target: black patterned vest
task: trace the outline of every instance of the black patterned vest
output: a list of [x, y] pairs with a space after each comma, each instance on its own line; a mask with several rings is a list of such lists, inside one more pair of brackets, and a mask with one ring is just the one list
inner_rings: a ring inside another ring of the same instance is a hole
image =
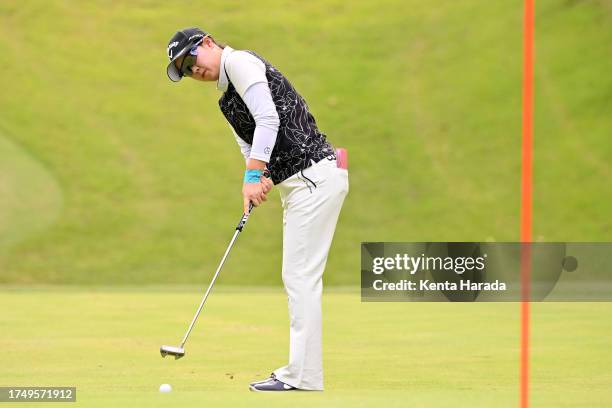
[[[335, 157], [334, 149], [323, 133], [318, 130], [315, 119], [309, 110], [305, 100], [298, 93], [284, 75], [257, 54], [251, 51], [246, 51], [259, 59], [265, 64], [268, 83], [280, 122], [279, 129], [274, 147], [267, 167], [271, 174], [272, 181], [277, 184], [311, 165], [311, 160], [318, 161], [329, 156]], [[252, 146], [254, 132], [256, 125], [253, 117], [228, 77], [228, 87], [219, 101], [220, 109], [239, 137]]]

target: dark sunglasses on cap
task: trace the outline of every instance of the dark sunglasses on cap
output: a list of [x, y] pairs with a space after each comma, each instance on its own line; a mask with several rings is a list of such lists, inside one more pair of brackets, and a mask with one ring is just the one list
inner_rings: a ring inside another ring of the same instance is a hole
[[186, 54], [182, 60], [180, 66], [178, 67], [180, 72], [182, 76], [190, 77], [192, 74], [192, 68], [195, 64], [197, 60], [198, 51], [198, 47], [202, 44], [204, 37], [192, 46]]

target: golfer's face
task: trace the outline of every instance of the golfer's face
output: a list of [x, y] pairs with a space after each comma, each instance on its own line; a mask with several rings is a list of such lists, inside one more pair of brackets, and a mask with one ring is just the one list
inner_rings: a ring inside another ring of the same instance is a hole
[[203, 42], [197, 49], [197, 57], [196, 62], [191, 69], [192, 73], [191, 78], [202, 81], [216, 81], [219, 77], [220, 55], [210, 44], [211, 43]]

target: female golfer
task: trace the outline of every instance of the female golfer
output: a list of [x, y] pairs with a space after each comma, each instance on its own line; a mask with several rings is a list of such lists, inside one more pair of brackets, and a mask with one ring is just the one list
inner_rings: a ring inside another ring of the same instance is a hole
[[290, 321], [290, 352], [288, 364], [275, 370], [268, 379], [250, 384], [251, 391], [323, 390], [321, 297], [322, 293], [322, 277], [339, 214], [348, 189], [348, 171], [337, 166], [335, 150], [318, 127], [305, 101], [283, 74], [268, 62], [252, 51], [236, 50], [218, 43], [207, 33], [197, 28], [187, 28], [177, 32], [169, 42], [167, 51], [170, 62], [167, 68], [168, 77], [175, 83], [185, 76], [200, 81], [216, 81], [217, 89], [222, 93], [219, 105], [247, 162], [242, 191], [245, 214], [249, 209], [249, 203], [258, 206], [264, 201], [273, 184], [279, 188], [283, 210], [283, 254], [282, 277], [288, 298]]

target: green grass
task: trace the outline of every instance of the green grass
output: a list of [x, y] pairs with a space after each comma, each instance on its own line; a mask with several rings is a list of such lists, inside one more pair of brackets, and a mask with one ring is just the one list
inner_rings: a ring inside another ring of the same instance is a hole
[[[190, 3], [188, 8], [158, 0], [123, 2], [95, 1], [79, 2], [34, 0], [26, 2], [5, 1], [0, 4], [0, 67], [5, 74], [0, 79], [0, 133], [15, 149], [0, 149], [0, 163], [11, 163], [16, 148], [48, 173], [43, 178], [61, 190], [50, 193], [39, 189], [26, 170], [2, 167], [1, 183], [21, 186], [23, 200], [15, 201], [14, 191], [8, 193], [11, 208], [0, 202], [0, 220], [11, 218], [10, 226], [0, 223], [0, 234], [8, 243], [0, 248], [0, 282], [95, 283], [193, 283], [215, 266], [241, 213], [241, 156], [215, 101], [220, 96], [212, 84], [170, 83], [164, 74], [166, 42], [176, 28], [198, 24], [232, 46], [258, 51], [286, 74], [307, 100], [321, 127], [334, 144], [349, 149], [351, 190], [343, 210], [329, 264], [328, 284], [355, 284], [358, 279], [360, 241], [486, 240], [511, 241], [519, 239], [522, 37], [522, 2], [458, 0], [308, 1], [212, 1]], [[612, 25], [608, 1], [541, 0], [537, 4], [534, 236], [537, 240], [605, 241], [611, 238], [610, 110]], [[281, 207], [275, 192], [270, 201], [255, 214], [229, 263], [258, 266], [225, 277], [227, 283], [269, 285], [280, 281]]]
[[0, 135], [0, 199], [0, 253], [14, 243], [25, 239], [29, 236], [43, 230], [56, 220], [61, 210], [62, 202], [61, 190], [49, 173], [36, 159]]
[[[219, 288], [210, 299], [188, 343], [186, 358], [179, 360], [161, 359], [157, 351], [161, 344], [177, 344], [202, 294], [193, 287], [177, 287], [137, 289], [81, 288], [33, 288], [3, 287], [0, 291], [0, 309], [5, 311], [0, 322], [0, 347], [3, 351], [0, 386], [23, 385], [77, 386], [78, 406], [96, 407], [119, 406], [142, 407], [183, 406], [247, 407], [279, 406], [366, 407], [376, 406], [479, 407], [514, 407], [518, 405], [519, 305], [514, 303], [461, 304], [387, 303], [360, 303], [357, 289], [327, 290], [324, 295], [324, 344], [325, 392], [282, 395], [265, 395], [248, 392], [248, 382], [267, 376], [270, 371], [285, 364], [288, 353], [288, 332], [286, 298], [281, 289]], [[612, 403], [609, 339], [612, 334], [609, 316], [612, 311], [610, 303], [544, 303], [532, 305], [531, 393], [533, 407], [606, 407]], [[158, 393], [160, 383], [171, 383], [175, 390], [168, 395]]]
[[[325, 276], [326, 286], [355, 284], [359, 278], [360, 241], [518, 240], [521, 124], [522, 2], [467, 0], [293, 1], [192, 1], [187, 8], [159, 0], [74, 2], [33, 0], [0, 2], [0, 209], [0, 282], [22, 286], [0, 286], [1, 385], [78, 386], [78, 406], [349, 407], [517, 407], [519, 388], [519, 304], [361, 303], [354, 287], [326, 289], [324, 300], [325, 392], [272, 395], [250, 394], [245, 386], [285, 363], [288, 353], [286, 297], [280, 288], [281, 209], [277, 194], [252, 216], [227, 264], [221, 280], [189, 342], [187, 358], [177, 361], [158, 357], [159, 345], [178, 342], [202, 294], [188, 283], [203, 282], [216, 266], [241, 212], [242, 158], [216, 103], [219, 94], [212, 84], [170, 83], [164, 74], [166, 41], [178, 27], [199, 25], [235, 48], [256, 50], [284, 72], [304, 97], [333, 144], [349, 148], [351, 190], [342, 213]], [[611, 241], [611, 207], [612, 9], [605, 0], [541, 0], [536, 3], [536, 83], [534, 191], [534, 239], [548, 241]], [[610, 303], [543, 303], [531, 305], [531, 402], [534, 407], [609, 407], [612, 403]], [[159, 394], [158, 385], [167, 382], [175, 387], [170, 395]], [[165, 282], [187, 286], [138, 287]], [[31, 286], [38, 283], [63, 283], [77, 286]]]

